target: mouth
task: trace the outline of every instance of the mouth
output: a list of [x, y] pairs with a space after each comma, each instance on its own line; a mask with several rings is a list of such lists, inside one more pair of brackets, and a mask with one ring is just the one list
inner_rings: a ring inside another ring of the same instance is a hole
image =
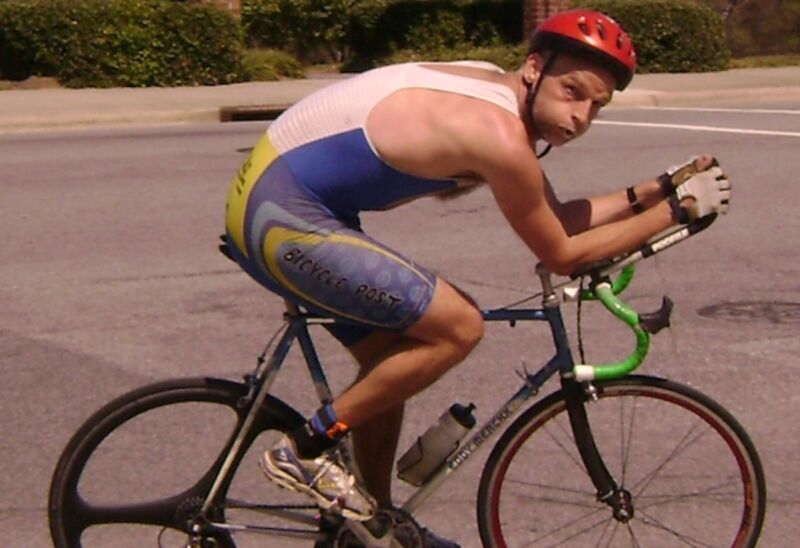
[[575, 131], [567, 128], [561, 128], [561, 132], [565, 142], [567, 142], [573, 139], [577, 136]]

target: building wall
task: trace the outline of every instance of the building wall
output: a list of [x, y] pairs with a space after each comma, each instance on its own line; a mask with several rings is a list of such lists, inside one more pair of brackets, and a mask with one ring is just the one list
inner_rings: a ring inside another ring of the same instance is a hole
[[529, 36], [538, 25], [540, 23], [550, 16], [560, 11], [562, 11], [568, 7], [568, 0], [525, 0], [524, 5], [523, 19], [524, 25], [525, 36]]

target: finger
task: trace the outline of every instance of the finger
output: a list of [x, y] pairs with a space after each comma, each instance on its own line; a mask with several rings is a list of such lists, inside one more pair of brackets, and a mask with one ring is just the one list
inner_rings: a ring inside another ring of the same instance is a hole
[[695, 168], [699, 171], [704, 171], [713, 166], [718, 165], [715, 158], [708, 154], [704, 154], [698, 157], [695, 157], [694, 162]]

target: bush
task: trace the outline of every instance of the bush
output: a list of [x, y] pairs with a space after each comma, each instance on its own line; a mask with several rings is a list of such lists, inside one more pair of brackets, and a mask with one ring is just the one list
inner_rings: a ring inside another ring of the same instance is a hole
[[[739, 0], [725, 21], [728, 43], [733, 56], [738, 57], [750, 55], [771, 55], [787, 53], [800, 53], [800, 0]], [[695, 2], [705, 4], [720, 13], [731, 6], [729, 0], [695, 0]]]
[[201, 85], [230, 83], [241, 79], [242, 42], [239, 26], [229, 14], [212, 6], [177, 3], [163, 0], [12, 0], [0, 3], [0, 71], [7, 78], [22, 79], [32, 75], [55, 76], [66, 86], [79, 87]]
[[492, 56], [519, 43], [522, 37], [521, 15], [522, 11], [522, 0], [399, 0], [392, 3], [362, 35], [362, 40], [354, 43], [354, 54], [350, 62], [344, 68], [348, 70], [361, 70], [394, 61], [415, 59], [440, 60], [463, 58], [469, 52]]
[[617, 20], [631, 37], [635, 44], [638, 58], [638, 71], [643, 72], [695, 72], [723, 70], [728, 67], [730, 56], [726, 43], [724, 24], [721, 16], [708, 7], [688, 2], [661, 0], [573, 0], [573, 6], [587, 7], [607, 14]]
[[466, 42], [465, 21], [462, 11], [455, 3], [445, 0], [436, 1], [416, 0], [408, 0], [391, 4], [376, 22], [375, 29], [376, 42], [372, 51], [386, 54], [403, 49], [412, 49], [418, 51], [440, 50], [446, 48], [453, 48]]
[[490, 62], [507, 71], [512, 71], [518, 69], [526, 58], [527, 45], [521, 44], [514, 46], [507, 45], [476, 47], [468, 45], [457, 48], [450, 48], [432, 51], [427, 51], [423, 54], [414, 50], [398, 50], [382, 61], [388, 63], [396, 63], [418, 61], [452, 61], [465, 59]]
[[247, 43], [251, 47], [273, 48], [291, 52], [305, 62], [339, 62], [347, 59], [352, 51], [352, 44], [362, 39], [365, 29], [371, 28], [375, 20], [388, 4], [390, 0], [244, 0], [242, 8], [242, 23]]
[[304, 77], [303, 67], [299, 61], [287, 52], [273, 49], [251, 49], [245, 51], [243, 59], [243, 74], [246, 79], [252, 81], [274, 81], [282, 77], [293, 78], [300, 78]]
[[410, 49], [420, 54], [436, 54], [446, 49], [463, 50], [470, 47], [517, 43], [522, 39], [522, 0], [244, 0], [242, 20], [246, 39], [250, 46], [284, 49], [293, 53], [306, 62], [344, 62], [346, 70], [362, 70], [392, 56], [394, 52]]

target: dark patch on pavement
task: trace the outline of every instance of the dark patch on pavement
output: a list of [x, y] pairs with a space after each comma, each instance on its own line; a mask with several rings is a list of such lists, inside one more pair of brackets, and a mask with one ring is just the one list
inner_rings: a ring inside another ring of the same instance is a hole
[[739, 322], [767, 322], [773, 324], [793, 324], [800, 323], [800, 303], [775, 301], [741, 301], [735, 302], [721, 303], [700, 308], [697, 313], [704, 317]]

